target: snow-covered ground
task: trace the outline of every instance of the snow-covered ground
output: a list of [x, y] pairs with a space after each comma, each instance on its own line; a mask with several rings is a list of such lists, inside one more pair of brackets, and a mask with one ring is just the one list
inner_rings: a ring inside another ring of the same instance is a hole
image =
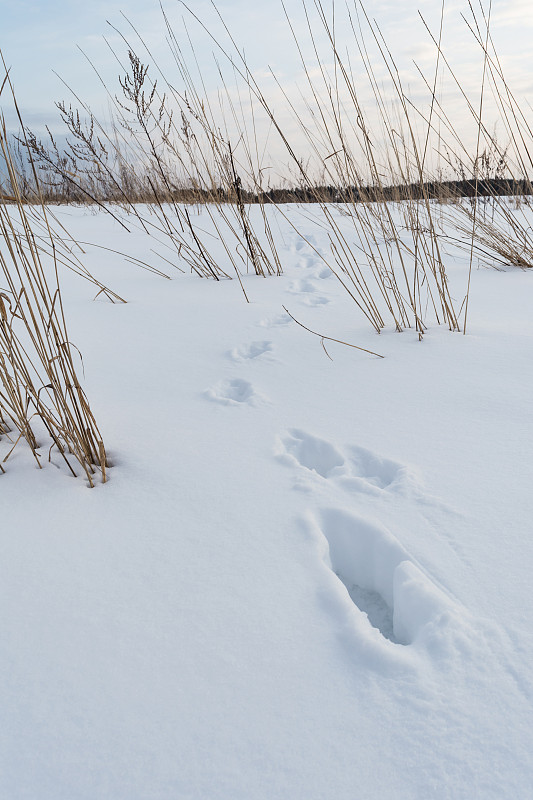
[[[128, 300], [126, 306], [93, 299], [95, 288], [65, 270], [62, 276], [69, 335], [83, 354], [87, 394], [111, 458], [110, 481], [91, 490], [67, 474], [56, 458], [41, 471], [21, 443], [1, 474], [0, 796], [9, 800], [357, 800], [528, 798], [533, 784], [533, 634], [531, 607], [533, 491], [532, 437], [533, 275], [522, 270], [473, 270], [467, 336], [433, 326], [421, 343], [413, 332], [375, 334], [315, 251], [327, 246], [326, 231], [305, 221], [306, 244], [280, 215], [275, 230], [285, 275], [278, 278], [244, 277], [248, 305], [237, 281], [209, 282], [187, 274], [166, 281], [105, 250], [86, 247], [86, 267]], [[73, 208], [56, 212], [77, 239], [118, 249], [163, 268], [149, 236], [126, 232], [108, 217]], [[384, 360], [328, 341], [327, 350], [286, 315], [282, 307], [313, 330], [381, 353]], [[448, 258], [446, 263], [458, 307], [466, 289], [468, 259]]]

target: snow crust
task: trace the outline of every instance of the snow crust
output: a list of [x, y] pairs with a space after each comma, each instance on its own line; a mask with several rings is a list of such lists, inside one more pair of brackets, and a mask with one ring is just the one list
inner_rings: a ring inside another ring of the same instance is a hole
[[[55, 453], [41, 471], [22, 444], [15, 449], [0, 480], [2, 558], [0, 562], [0, 796], [14, 800], [374, 800], [527, 798], [533, 782], [533, 640], [531, 600], [533, 492], [532, 437], [533, 273], [474, 269], [467, 336], [432, 326], [421, 343], [413, 331], [373, 333], [316, 253], [328, 248], [327, 234], [306, 206], [304, 223], [296, 206], [286, 208], [287, 217], [305, 228], [305, 243], [282, 215], [272, 216], [285, 275], [278, 278], [242, 277], [250, 301], [247, 305], [237, 281], [211, 282], [186, 274], [164, 279], [136, 268], [122, 256], [85, 245], [84, 263], [129, 302], [114, 306], [66, 269], [61, 273], [69, 334], [84, 356], [85, 388], [111, 457], [110, 481], [93, 489], [68, 475]], [[102, 214], [70, 208], [55, 212], [76, 238], [119, 250], [163, 269], [169, 250], [141, 232], [128, 233]], [[468, 262], [457, 252], [445, 260], [453, 295], [460, 302], [466, 288]], [[283, 307], [313, 330], [381, 353], [385, 360], [327, 341], [327, 351], [284, 312]]]

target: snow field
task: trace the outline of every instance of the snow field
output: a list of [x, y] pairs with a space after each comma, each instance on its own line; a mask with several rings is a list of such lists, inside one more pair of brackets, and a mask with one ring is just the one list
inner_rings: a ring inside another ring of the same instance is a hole
[[[528, 796], [533, 771], [531, 718], [533, 642], [528, 602], [533, 553], [530, 442], [531, 275], [520, 272], [474, 271], [468, 337], [433, 327], [421, 344], [413, 332], [374, 334], [315, 253], [280, 216], [277, 221], [284, 276], [276, 278], [243, 277], [251, 302], [246, 305], [237, 281], [217, 283], [181, 275], [171, 282], [138, 270], [119, 257], [86, 248], [86, 266], [129, 301], [125, 307], [91, 299], [91, 287], [66, 272], [63, 277], [67, 325], [83, 355], [87, 393], [111, 457], [110, 482], [91, 491], [68, 475], [55, 457], [41, 472], [21, 445], [0, 480], [2, 503], [2, 724], [0, 785], [3, 797], [37, 800], [181, 798], [304, 799], [516, 798]], [[153, 244], [139, 234], [127, 235], [103, 216], [67, 208], [57, 213], [73, 235], [149, 259]], [[384, 361], [328, 341], [328, 359], [317, 338], [298, 328], [281, 306], [312, 329], [384, 354]], [[446, 265], [457, 297], [465, 290], [465, 263], [458, 258]], [[307, 222], [306, 238], [318, 249], [328, 247], [325, 232]]]

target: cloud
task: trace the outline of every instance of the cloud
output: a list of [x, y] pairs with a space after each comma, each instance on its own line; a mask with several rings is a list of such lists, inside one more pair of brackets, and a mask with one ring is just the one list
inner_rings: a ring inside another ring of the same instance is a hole
[[511, 26], [533, 28], [533, 20], [532, 9], [530, 0], [497, 0], [494, 5], [493, 12], [491, 16], [493, 24], [499, 27], [509, 27]]
[[[105, 24], [108, 19], [133, 40], [137, 38], [119, 11], [126, 6], [129, 19], [141, 33], [153, 56], [145, 56], [155, 78], [155, 58], [178, 91], [183, 91], [183, 81], [167, 47], [166, 33], [157, 0], [94, 0], [90, 4], [84, 0], [19, 0], [10, 4], [2, 19], [4, 47], [26, 123], [39, 134], [47, 123], [56, 133], [60, 128], [54, 100], [69, 99], [68, 91], [52, 72], [54, 68], [93, 109], [99, 117], [107, 113], [105, 92], [98, 78], [75, 45], [80, 44], [97, 67], [112, 94], [120, 91], [116, 77], [122, 70], [101, 37], [104, 32], [122, 57], [126, 48], [118, 35]], [[278, 2], [252, 3], [247, 0], [223, 0], [218, 6], [239, 48], [243, 48], [253, 76], [263, 88], [287, 132], [294, 138], [299, 153], [305, 146], [282, 89], [300, 113], [305, 114], [305, 101], [300, 94], [309, 97], [308, 85], [290, 27]], [[415, 60], [432, 86], [437, 51], [418, 13], [418, 7], [435, 36], [439, 35], [441, 0], [375, 0], [367, 5], [369, 16], [376, 19], [395, 60], [404, 86], [414, 103], [425, 109], [428, 102], [428, 90], [413, 64]], [[519, 94], [530, 90], [532, 81], [523, 53], [528, 52], [533, 17], [529, 0], [493, 0], [492, 33], [508, 80]], [[483, 56], [460, 14], [469, 14], [467, 0], [446, 0], [442, 50], [473, 102], [478, 103]], [[216, 98], [219, 79], [213, 53], [229, 76], [228, 64], [214, 42], [175, 0], [163, 0], [195, 81], [200, 85], [198, 62], [209, 98]], [[286, 7], [311, 74], [323, 94], [325, 90], [315, 51], [332, 85], [336, 79], [329, 42], [311, 1], [307, 2], [315, 41], [311, 42], [299, 0], [286, 0]], [[357, 18], [348, 19], [344, 5], [336, 3], [336, 44], [345, 64], [352, 70], [358, 97], [371, 117], [376, 103], [350, 26]], [[442, 60], [437, 91], [467, 140], [471, 140], [472, 118]], [[240, 58], [208, 0], [190, 0], [193, 9], [236, 60]], [[392, 105], [394, 97], [390, 76], [370, 32], [363, 22], [364, 41], [374, 69], [374, 76]], [[488, 93], [485, 111], [488, 120], [495, 111]], [[11, 111], [5, 110], [10, 129], [19, 127]], [[324, 6], [331, 20], [330, 0], [324, 0]], [[349, 107], [349, 96], [343, 88], [342, 95]], [[282, 88], [272, 79], [271, 67]]]

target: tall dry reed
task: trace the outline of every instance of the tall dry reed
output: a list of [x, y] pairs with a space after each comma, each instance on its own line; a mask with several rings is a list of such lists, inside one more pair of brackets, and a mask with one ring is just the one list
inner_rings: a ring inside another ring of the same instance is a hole
[[[92, 488], [97, 472], [106, 480], [106, 454], [103, 440], [78, 377], [75, 363], [80, 357], [68, 336], [59, 279], [54, 239], [46, 210], [42, 205], [42, 224], [48, 229], [49, 253], [44, 252], [34, 231], [19, 187], [4, 118], [0, 116], [0, 152], [5, 162], [12, 194], [0, 196], [0, 435], [8, 441], [7, 453], [3, 458], [4, 464], [21, 439], [26, 441], [38, 465], [56, 449], [72, 474], [77, 476], [76, 463]], [[0, 93], [12, 88], [6, 72]], [[13, 93], [13, 102], [18, 113]]]

